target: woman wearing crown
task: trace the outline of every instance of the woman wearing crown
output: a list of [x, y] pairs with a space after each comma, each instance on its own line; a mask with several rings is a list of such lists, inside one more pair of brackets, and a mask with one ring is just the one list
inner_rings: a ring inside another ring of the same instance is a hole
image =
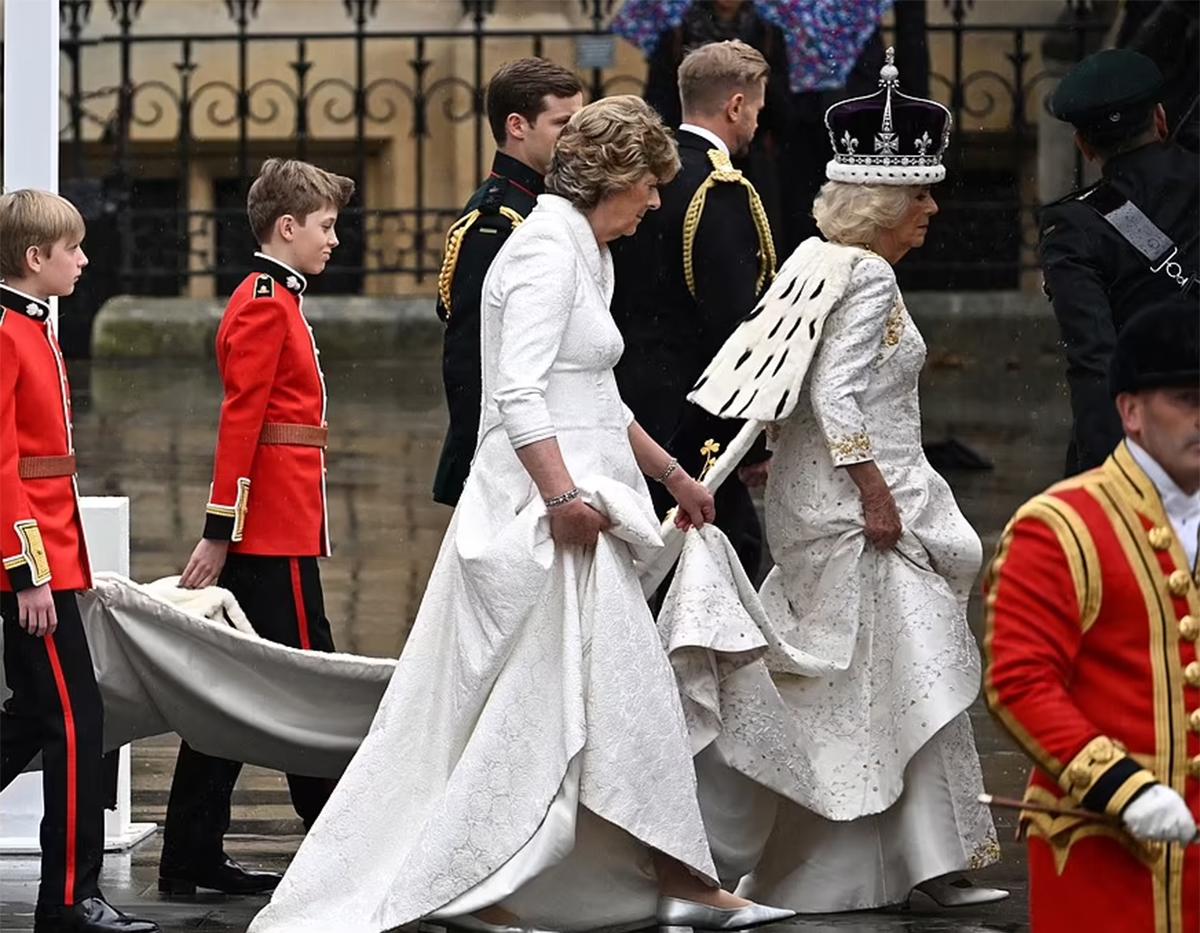
[[893, 267], [908, 251], [921, 245], [937, 207], [930, 186], [946, 177], [941, 158], [949, 139], [950, 112], [938, 103], [901, 94], [890, 50], [879, 93], [838, 103], [825, 115], [835, 153], [813, 212], [824, 238], [802, 243], [698, 383], [691, 399], [715, 414], [769, 422], [775, 455], [765, 501], [768, 540], [776, 564], [759, 592], [777, 639], [765, 660], [788, 717], [777, 725], [763, 779], [778, 800], [773, 829], [759, 863], [738, 892], [808, 913], [863, 909], [904, 902], [917, 887], [944, 905], [976, 904], [1005, 897], [1007, 892], [974, 886], [960, 873], [995, 862], [1000, 854], [990, 814], [977, 801], [982, 777], [967, 710], [980, 689], [980, 658], [966, 619], [967, 600], [981, 563], [981, 543], [922, 451], [918, 383], [926, 348], [897, 288]]

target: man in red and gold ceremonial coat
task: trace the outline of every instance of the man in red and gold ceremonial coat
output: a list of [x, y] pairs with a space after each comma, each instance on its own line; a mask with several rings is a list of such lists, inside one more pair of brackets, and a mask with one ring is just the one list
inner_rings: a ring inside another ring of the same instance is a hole
[[1132, 318], [1117, 341], [1111, 384], [1127, 437], [1101, 467], [1056, 485], [1022, 506], [1006, 529], [985, 583], [988, 630], [986, 692], [991, 710], [1035, 762], [1025, 801], [1055, 810], [1092, 810], [1097, 818], [1049, 812], [1022, 813], [1029, 840], [1030, 910], [1033, 933], [1076, 930], [1091, 933], [1196, 933], [1200, 928], [1200, 845], [1196, 845], [1200, 805], [1200, 592], [1197, 587], [1197, 539], [1200, 521], [1200, 320], [1195, 311], [1161, 306]]
[[85, 225], [76, 208], [64, 199], [45, 191], [19, 190], [0, 196], [0, 393], [0, 546], [4, 567], [0, 577], [0, 613], [3, 617], [5, 679], [12, 693], [0, 716], [0, 788], [8, 786], [41, 752], [44, 812], [40, 829], [41, 877], [34, 922], [37, 933], [77, 930], [86, 933], [155, 933], [159, 926], [124, 914], [104, 901], [98, 885], [104, 846], [103, 706], [75, 593], [92, 585], [76, 485], [69, 388], [65, 366], [52, 324], [49, 297], [71, 294], [87, 260], [81, 248]]
[[[261, 244], [250, 271], [232, 295], [217, 333], [216, 354], [224, 391], [204, 533], [180, 579], [180, 586], [192, 588], [218, 584], [233, 593], [259, 636], [303, 650], [334, 651], [334, 642], [325, 612], [317, 560], [330, 554], [325, 486], [326, 394], [317, 345], [301, 308], [308, 277], [321, 273], [338, 242], [333, 225], [354, 190], [353, 181], [302, 162], [268, 159], [248, 194], [249, 222]], [[200, 886], [234, 894], [265, 893], [281, 880], [276, 873], [248, 871], [225, 854], [222, 841], [231, 819], [231, 797], [242, 763], [204, 754], [182, 742], [168, 805], [158, 888], [165, 894], [190, 895]], [[291, 799], [306, 828], [312, 825], [332, 790], [332, 780], [297, 774], [287, 776]]]

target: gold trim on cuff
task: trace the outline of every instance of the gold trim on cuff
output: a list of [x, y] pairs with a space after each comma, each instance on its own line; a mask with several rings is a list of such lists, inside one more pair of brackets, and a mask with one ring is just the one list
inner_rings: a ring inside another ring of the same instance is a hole
[[211, 487], [210, 491], [210, 500], [206, 505], [206, 513], [220, 517], [235, 519], [230, 542], [239, 542], [243, 539], [244, 527], [248, 510], [248, 498], [251, 481], [248, 477], [239, 477], [237, 481], [238, 491], [235, 503], [231, 506], [211, 502]]
[[873, 452], [869, 435], [861, 431], [854, 434], [830, 439], [829, 450], [836, 465], [850, 461], [861, 461], [873, 459]]
[[6, 571], [22, 566], [29, 566], [32, 584], [37, 587], [51, 580], [51, 572], [44, 544], [37, 522], [34, 518], [15, 522], [13, 527], [21, 543], [21, 553], [4, 559], [3, 563]]
[[[1122, 847], [1146, 867], [1152, 870], [1161, 858], [1162, 848], [1159, 844], [1139, 842], [1115, 824], [1106, 822], [1090, 822], [1076, 816], [1058, 816], [1039, 811], [1027, 811], [1020, 812], [1020, 830], [1029, 837], [1040, 839], [1048, 845], [1053, 855], [1056, 872], [1061, 876], [1065, 868], [1073, 847], [1080, 840], [1091, 837], [1106, 837]], [[1027, 802], [1059, 807], [1071, 801], [1069, 797], [1059, 798], [1040, 786], [1029, 786], [1023, 799]]]
[[[1112, 768], [1129, 758], [1123, 745], [1106, 736], [1098, 736], [1089, 742], [1066, 766], [1058, 778], [1059, 785], [1080, 803]], [[1135, 793], [1144, 787], [1158, 781], [1150, 770], [1140, 769], [1129, 776], [1105, 802], [1105, 812], [1117, 816]]]

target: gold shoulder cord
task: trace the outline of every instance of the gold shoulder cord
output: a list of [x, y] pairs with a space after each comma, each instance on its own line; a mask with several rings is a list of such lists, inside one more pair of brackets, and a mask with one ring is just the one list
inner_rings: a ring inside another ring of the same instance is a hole
[[764, 286], [773, 280], [776, 270], [776, 256], [769, 221], [759, 195], [750, 181], [746, 179], [741, 171], [734, 168], [728, 155], [718, 149], [710, 149], [707, 154], [714, 169], [692, 197], [684, 217], [683, 240], [683, 260], [685, 280], [689, 291], [694, 299], [696, 295], [693, 261], [694, 242], [709, 189], [720, 183], [738, 183], [746, 189], [750, 208], [758, 236], [760, 261], [759, 275], [756, 281], [756, 292], [761, 292]]
[[498, 209], [500, 214], [510, 220], [511, 225], [514, 229], [522, 223], [525, 218], [515, 210], [506, 206], [502, 206]]
[[[467, 233], [482, 214], [478, 208], [461, 217], [451, 226], [447, 233], [442, 264], [437, 278], [437, 292], [444, 308], [448, 319], [452, 313], [451, 300], [451, 291], [462, 243]], [[508, 206], [501, 206], [498, 213], [508, 219], [514, 230], [524, 220], [523, 216]]]
[[438, 295], [449, 318], [451, 311], [451, 288], [463, 237], [480, 215], [480, 211], [475, 209], [457, 220], [448, 230], [445, 243], [443, 260], [439, 273], [437, 283]]

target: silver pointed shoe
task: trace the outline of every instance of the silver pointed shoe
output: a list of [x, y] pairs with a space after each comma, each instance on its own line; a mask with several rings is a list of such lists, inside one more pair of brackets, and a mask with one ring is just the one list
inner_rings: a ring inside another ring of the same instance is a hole
[[718, 931], [739, 930], [764, 924], [786, 920], [796, 916], [796, 911], [752, 903], [738, 908], [718, 908], [673, 897], [660, 897], [657, 912], [660, 933], [690, 933], [694, 930]]
[[919, 883], [914, 889], [935, 901], [940, 907], [965, 907], [1000, 901], [1010, 896], [1010, 892], [1006, 890], [975, 885], [967, 878], [960, 876], [956, 878], [943, 876]]

